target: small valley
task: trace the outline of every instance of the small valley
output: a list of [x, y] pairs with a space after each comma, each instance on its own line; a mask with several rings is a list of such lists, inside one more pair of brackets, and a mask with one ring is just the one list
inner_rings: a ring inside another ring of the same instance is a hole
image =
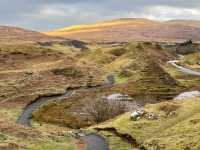
[[[144, 19], [120, 19], [91, 25], [77, 26], [44, 33], [12, 27], [0, 26], [0, 43], [0, 149], [11, 150], [25, 149], [36, 150], [90, 150], [94, 149], [107, 150], [137, 150], [141, 149], [145, 150], [200, 149], [199, 139], [200, 117], [200, 100], [198, 91], [200, 90], [200, 46], [198, 34], [199, 30], [199, 25], [186, 22], [172, 21], [160, 23]], [[147, 35], [153, 32], [155, 27], [159, 31], [149, 37]], [[167, 27], [173, 34], [164, 34]], [[143, 31], [143, 37], [133, 30]], [[109, 30], [113, 30], [112, 37], [107, 36]], [[134, 113], [138, 116], [134, 119]], [[128, 36], [127, 32], [134, 37]]]

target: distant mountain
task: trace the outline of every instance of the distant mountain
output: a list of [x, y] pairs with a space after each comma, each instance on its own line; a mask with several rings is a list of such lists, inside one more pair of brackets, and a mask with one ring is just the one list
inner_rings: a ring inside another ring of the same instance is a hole
[[113, 42], [142, 41], [182, 41], [186, 40], [191, 39], [195, 41], [200, 41], [200, 21], [182, 20], [175, 20], [163, 22], [148, 20], [149, 19], [131, 18], [123, 18], [125, 19], [120, 19], [102, 22], [94, 24], [84, 25], [79, 25], [68, 27], [45, 33], [45, 34], [53, 36], [59, 36], [76, 39], [81, 40], [101, 42]]
[[169, 24], [182, 25], [194, 27], [200, 28], [200, 21], [198, 20], [171, 20], [166, 22]]
[[34, 31], [29, 30], [16, 27], [4, 26], [0, 26], [0, 41], [49, 41], [58, 39], [62, 39], [61, 38], [55, 37], [51, 37], [42, 33]]

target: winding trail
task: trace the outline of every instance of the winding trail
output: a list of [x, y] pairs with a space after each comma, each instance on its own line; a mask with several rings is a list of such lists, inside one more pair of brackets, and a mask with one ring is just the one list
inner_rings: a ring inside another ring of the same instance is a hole
[[[64, 98], [72, 96], [76, 91], [83, 88], [84, 89], [95, 90], [93, 89], [103, 88], [114, 85], [115, 84], [115, 80], [113, 75], [109, 75], [111, 76], [107, 76], [107, 82], [101, 85], [99, 85], [92, 87], [82, 87], [74, 89], [66, 90], [67, 91], [63, 94], [57, 94], [46, 96], [40, 96], [31, 103], [26, 106], [20, 116], [16, 122], [19, 124], [20, 124], [27, 127], [31, 127], [31, 120], [33, 112], [37, 110], [40, 106], [48, 102], [58, 101], [63, 99]], [[99, 135], [95, 134], [90, 134], [83, 137], [83, 138], [86, 143], [87, 147], [86, 150], [109, 150], [108, 145], [105, 139]]]
[[[200, 72], [196, 71], [193, 70], [182, 66], [176, 64], [181, 60], [174, 60], [172, 61], [171, 61], [166, 62], [170, 64], [174, 67], [177, 68], [180, 72], [191, 75], [196, 76], [200, 76]], [[181, 59], [184, 57], [182, 56], [179, 58]]]

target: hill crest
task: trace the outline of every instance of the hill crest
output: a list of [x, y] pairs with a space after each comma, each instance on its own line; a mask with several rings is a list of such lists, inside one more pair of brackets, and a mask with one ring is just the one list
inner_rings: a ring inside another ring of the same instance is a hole
[[101, 22], [95, 24], [81, 25], [77, 25], [63, 28], [45, 33], [47, 35], [54, 36], [58, 36], [70, 38], [80, 40], [103, 42], [119, 42], [140, 41], [157, 41], [161, 42], [166, 41], [182, 41], [186, 40], [191, 39], [195, 41], [200, 41], [200, 21], [179, 20], [163, 21], [163, 22], [140, 18], [122, 18], [113, 20]]
[[0, 41], [6, 42], [13, 41], [11, 42], [16, 41], [29, 41], [33, 42], [40, 41], [48, 41], [52, 40], [61, 39], [61, 38], [49, 36], [39, 32], [30, 30], [17, 27], [7, 26], [0, 25]]

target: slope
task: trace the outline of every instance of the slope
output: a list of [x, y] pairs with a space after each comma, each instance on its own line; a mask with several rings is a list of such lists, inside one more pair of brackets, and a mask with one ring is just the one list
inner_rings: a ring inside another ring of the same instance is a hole
[[103, 22], [98, 23], [89, 25], [79, 25], [60, 29], [50, 32], [45, 33], [45, 34], [53, 36], [60, 36], [69, 38], [89, 41], [102, 42], [117, 42], [138, 41], [181, 41], [189, 39], [194, 39], [192, 40], [199, 41], [200, 39], [200, 30], [196, 23], [192, 23], [192, 25], [191, 26], [189, 22], [187, 23], [181, 23], [163, 22], [153, 21], [146, 19], [136, 19], [127, 18], [123, 19], [120, 19]]
[[200, 122], [199, 123], [200, 113], [199, 109], [200, 103], [199, 98], [195, 98], [197, 99], [193, 99], [182, 101], [176, 101], [166, 102], [152, 105], [148, 105], [145, 107], [145, 111], [153, 113], [159, 116], [157, 120], [154, 120], [143, 118], [138, 121], [130, 121], [130, 113], [125, 114], [111, 121], [101, 125], [97, 126], [96, 129], [106, 131], [115, 131], [119, 135], [125, 135], [137, 143], [137, 146], [143, 149], [156, 149], [154, 150], [161, 149], [165, 150], [176, 149], [191, 149], [198, 150], [200, 147], [199, 142], [200, 136], [199, 132]]
[[54, 37], [50, 37], [42, 33], [21, 28], [8, 26], [0, 26], [0, 42], [19, 41], [23, 41], [21, 42], [28, 41], [43, 41], [58, 40], [62, 38]]

